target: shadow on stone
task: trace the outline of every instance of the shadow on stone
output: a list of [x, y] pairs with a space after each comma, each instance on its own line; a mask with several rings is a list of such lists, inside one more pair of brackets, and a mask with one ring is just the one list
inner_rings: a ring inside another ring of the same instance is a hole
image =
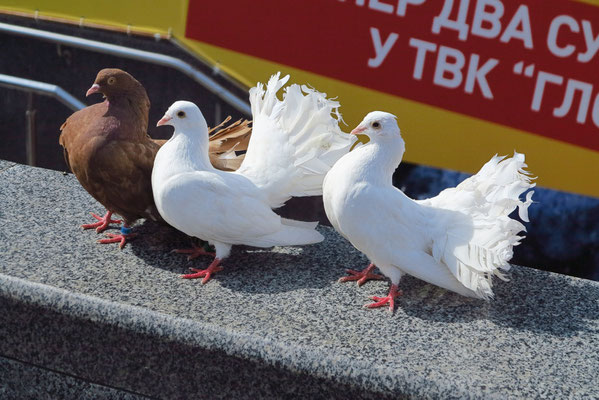
[[[404, 277], [400, 286], [405, 294], [399, 299], [398, 304], [406, 314], [419, 319], [438, 322], [455, 323], [486, 319], [501, 327], [561, 337], [570, 337], [589, 332], [590, 322], [599, 319], [599, 290], [588, 291], [582, 295], [580, 290], [576, 290], [576, 286], [580, 286], [580, 282], [550, 274], [544, 271], [533, 275], [524, 274], [515, 265], [509, 282], [496, 281], [494, 299], [489, 301], [467, 298], [423, 282], [411, 277]], [[596, 312], [581, 316], [580, 308], [586, 308], [593, 303]], [[518, 301], [514, 301], [514, 297], [519, 297]], [[529, 281], [532, 276], [535, 282]], [[538, 288], [538, 293], [532, 288]]]
[[[309, 261], [318, 259], [318, 253], [313, 246], [297, 247], [287, 247], [285, 253], [275, 252], [271, 250], [246, 246], [234, 246], [230, 255], [223, 263], [224, 269], [211, 279], [218, 280], [220, 285], [231, 290], [240, 292], [270, 294], [283, 293], [305, 288], [322, 288], [330, 284], [338, 278], [336, 271], [314, 262]], [[190, 267], [199, 268], [206, 268], [212, 260], [209, 256], [204, 256], [188, 261], [186, 255], [171, 253], [172, 249], [189, 248], [199, 241], [167, 225], [145, 220], [133, 229], [139, 236], [127, 244], [135, 255], [152, 267], [174, 272], [178, 274], [188, 273]], [[311, 279], [305, 279], [306, 273]]]
[[[495, 299], [489, 301], [467, 298], [426, 283], [410, 276], [405, 276], [399, 285], [403, 292], [396, 305], [408, 315], [422, 320], [449, 323], [463, 323], [486, 319], [499, 326], [560, 337], [570, 337], [588, 330], [588, 321], [599, 319], [599, 290], [584, 292], [575, 289], [580, 282], [541, 271], [533, 275], [525, 274], [517, 265], [512, 269], [509, 283], [495, 279]], [[283, 252], [244, 246], [234, 246], [231, 255], [223, 264], [225, 269], [212, 277], [222, 287], [235, 292], [251, 294], [280, 294], [302, 289], [326, 288], [335, 283], [343, 273], [345, 267], [363, 268], [344, 256], [345, 243], [341, 244], [340, 251], [330, 263], [322, 259], [323, 248], [331, 245], [326, 240], [320, 244], [298, 247], [286, 247]], [[134, 254], [152, 267], [174, 272], [173, 277], [189, 272], [189, 267], [206, 268], [211, 260], [207, 255], [188, 262], [185, 255], [169, 253], [174, 249], [190, 247], [196, 240], [168, 226], [150, 220], [134, 226], [139, 236], [128, 244]], [[588, 306], [594, 303], [596, 312], [587, 314], [585, 318], [581, 318], [580, 305]]]

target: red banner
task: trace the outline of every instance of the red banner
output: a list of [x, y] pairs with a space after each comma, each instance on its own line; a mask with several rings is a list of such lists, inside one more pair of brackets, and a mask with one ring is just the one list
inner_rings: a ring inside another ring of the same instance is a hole
[[[262, 0], [208, 1], [190, 0], [186, 34], [189, 38], [409, 99], [545, 136], [599, 151], [599, 8], [580, 2], [565, 0], [319, 0]], [[364, 113], [377, 108], [377, 104], [364, 104]]]

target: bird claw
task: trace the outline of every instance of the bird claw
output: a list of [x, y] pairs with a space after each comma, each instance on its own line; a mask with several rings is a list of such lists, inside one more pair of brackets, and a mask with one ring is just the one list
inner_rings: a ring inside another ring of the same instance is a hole
[[366, 304], [362, 307], [367, 308], [376, 308], [384, 306], [389, 304], [389, 311], [393, 314], [395, 307], [395, 298], [403, 294], [397, 289], [397, 285], [393, 284], [391, 287], [388, 295], [384, 297], [373, 296], [369, 297], [375, 302], [373, 303]]
[[338, 282], [357, 281], [357, 285], [361, 286], [369, 280], [382, 280], [386, 278], [383, 275], [371, 273], [374, 268], [374, 264], [370, 264], [367, 268], [362, 271], [351, 270], [351, 269], [346, 270], [347, 273], [351, 275], [339, 278]]
[[216, 257], [215, 260], [211, 263], [209, 267], [205, 269], [189, 268], [195, 273], [181, 275], [181, 279], [191, 279], [204, 278], [201, 283], [204, 284], [210, 280], [213, 273], [222, 271], [224, 269], [219, 266], [220, 260]]
[[80, 226], [84, 229], [89, 229], [96, 228], [96, 233], [100, 233], [107, 229], [111, 223], [122, 223], [122, 220], [115, 220], [111, 219], [112, 212], [108, 211], [104, 216], [105, 217], [101, 217], [92, 212], [90, 213], [94, 218], [98, 220], [98, 222], [89, 224], [84, 224]]
[[207, 255], [214, 257], [215, 257], [215, 253], [209, 252], [208, 252], [201, 247], [196, 246], [192, 246], [194, 247], [190, 249], [175, 249], [171, 250], [171, 253], [184, 254], [189, 254], [187, 258], [188, 261], [192, 260], [200, 256]]
[[101, 239], [96, 242], [103, 244], [115, 243], [119, 242], [119, 249], [123, 249], [125, 245], [127, 240], [129, 239], [129, 240], [133, 238], [138, 235], [136, 233], [126, 234], [117, 234], [107, 233], [108, 238], [106, 239]]

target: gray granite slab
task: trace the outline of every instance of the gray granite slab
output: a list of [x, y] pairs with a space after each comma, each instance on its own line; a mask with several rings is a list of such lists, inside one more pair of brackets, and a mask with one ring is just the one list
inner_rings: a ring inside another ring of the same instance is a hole
[[0, 173], [1, 173], [16, 165], [16, 163], [0, 159]]
[[[283, 397], [302, 392], [305, 397], [353, 397], [467, 398], [599, 398], [599, 283], [516, 266], [509, 283], [497, 282], [495, 301], [470, 300], [409, 277], [404, 279], [396, 313], [361, 308], [369, 296], [387, 294], [388, 282], [369, 282], [362, 287], [336, 282], [346, 267], [363, 268], [368, 261], [329, 227], [318, 228], [326, 238], [322, 243], [301, 248], [282, 247], [269, 250], [237, 248], [224, 264], [225, 269], [206, 285], [178, 278], [190, 266], [205, 266], [210, 260], [205, 258], [187, 262], [184, 256], [168, 253], [171, 249], [188, 245], [190, 239], [168, 227], [148, 222], [135, 226], [142, 235], [122, 249], [94, 243], [101, 235], [78, 228], [81, 223], [91, 222], [88, 211], [104, 211], [79, 185], [72, 175], [17, 165], [0, 172], [0, 297], [10, 315], [0, 327], [0, 354], [39, 365], [53, 364], [51, 369], [149, 396], [188, 394], [196, 391], [213, 398], [221, 385], [221, 394], [259, 394], [263, 397]], [[119, 359], [119, 355], [139, 354], [138, 362]], [[138, 364], [147, 365], [155, 376], [144, 376]], [[123, 369], [119, 374], [105, 368], [112, 363]], [[248, 391], [241, 382], [255, 385], [256, 392]], [[181, 392], [172, 392], [171, 385], [179, 385]]]
[[0, 399], [41, 400], [59, 399], [98, 400], [136, 400], [147, 399], [147, 397], [140, 396], [78, 379], [74, 377], [5, 358], [0, 357]]

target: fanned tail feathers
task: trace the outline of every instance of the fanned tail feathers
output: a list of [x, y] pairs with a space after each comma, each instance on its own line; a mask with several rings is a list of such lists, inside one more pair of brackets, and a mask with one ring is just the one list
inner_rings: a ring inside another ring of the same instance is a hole
[[348, 152], [352, 141], [350, 135], [343, 133], [338, 126], [341, 117], [338, 111], [339, 103], [327, 98], [325, 94], [308, 87], [295, 84], [286, 87], [283, 94], [283, 100], [278, 100], [277, 93], [287, 82], [290, 76], [281, 77], [278, 72], [270, 78], [265, 90], [261, 83], [250, 90], [250, 99], [254, 121], [253, 132], [245, 159], [238, 172], [244, 174], [267, 193], [272, 207], [278, 207], [291, 197], [318, 195], [322, 194], [322, 183], [326, 174], [337, 160]]
[[216, 153], [229, 151], [234, 149], [237, 151], [242, 151], [247, 150], [252, 129], [249, 125], [251, 121], [241, 119], [235, 122], [228, 124], [232, 116], [228, 116], [224, 121], [209, 130], [209, 141], [210, 151]]
[[237, 154], [237, 152], [243, 152], [247, 150], [252, 130], [252, 128], [248, 125], [252, 122], [241, 119], [228, 125], [231, 118], [229, 115], [223, 122], [209, 130], [209, 153], [212, 164], [219, 169], [232, 171], [238, 169], [244, 158], [244, 154]]
[[526, 170], [525, 158], [523, 154], [515, 153], [511, 159], [495, 156], [485, 164], [477, 174], [467, 179], [454, 188], [446, 189], [437, 196], [424, 203], [437, 208], [454, 211], [459, 211], [461, 216], [469, 216], [468, 222], [456, 222], [447, 228], [445, 237], [436, 239], [432, 250], [434, 259], [447, 265], [455, 277], [465, 286], [473, 291], [477, 297], [488, 299], [493, 297], [492, 286], [492, 276], [507, 280], [502, 271], [509, 271], [510, 267], [509, 261], [513, 255], [513, 247], [519, 244], [522, 237], [519, 233], [527, 230], [522, 223], [508, 216], [518, 207], [519, 216], [523, 221], [528, 222], [528, 208], [532, 202], [533, 191], [529, 191], [524, 200], [519, 199], [523, 193], [535, 186], [530, 175]]

